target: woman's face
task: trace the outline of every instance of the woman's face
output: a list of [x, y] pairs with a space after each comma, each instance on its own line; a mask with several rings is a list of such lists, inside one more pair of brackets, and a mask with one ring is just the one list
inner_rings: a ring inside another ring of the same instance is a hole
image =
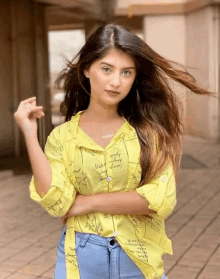
[[[103, 58], [97, 60], [91, 65], [89, 69], [84, 71], [86, 77], [90, 79], [91, 93], [91, 97], [95, 100], [102, 105], [113, 106], [118, 106], [119, 102], [125, 98], [128, 94], [130, 90], [135, 79], [136, 73], [135, 64], [134, 60], [131, 56], [120, 50], [116, 49], [110, 49]], [[112, 94], [107, 91], [117, 91], [119, 94]]]

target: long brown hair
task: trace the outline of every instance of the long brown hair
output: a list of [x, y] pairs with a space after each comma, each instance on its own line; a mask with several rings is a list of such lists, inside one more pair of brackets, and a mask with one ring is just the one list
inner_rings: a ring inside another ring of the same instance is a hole
[[[118, 110], [118, 114], [124, 117], [136, 130], [141, 149], [140, 161], [142, 172], [141, 179], [139, 186], [147, 183], [157, 176], [161, 174], [169, 163], [172, 163], [174, 170], [176, 182], [178, 181], [178, 171], [182, 155], [182, 142], [183, 126], [180, 113], [183, 104], [172, 89], [169, 83], [169, 78], [177, 82], [186, 87], [196, 94], [214, 96], [215, 94], [197, 84], [194, 77], [187, 71], [186, 67], [179, 63], [168, 60], [164, 58], [153, 50], [140, 38], [132, 33], [126, 28], [122, 26], [114, 24], [105, 24], [97, 29], [88, 39], [86, 43], [74, 58], [70, 61], [67, 60], [67, 67], [61, 71], [55, 83], [58, 88], [63, 88], [66, 97], [60, 106], [60, 111], [65, 117], [65, 122], [70, 120], [79, 111], [87, 109], [90, 101], [90, 85], [89, 80], [85, 77], [84, 72], [95, 60], [103, 57], [109, 48], [115, 48], [123, 51], [133, 57], [136, 65], [137, 73], [135, 80], [128, 95], [119, 103]], [[63, 80], [62, 87], [60, 85]]]

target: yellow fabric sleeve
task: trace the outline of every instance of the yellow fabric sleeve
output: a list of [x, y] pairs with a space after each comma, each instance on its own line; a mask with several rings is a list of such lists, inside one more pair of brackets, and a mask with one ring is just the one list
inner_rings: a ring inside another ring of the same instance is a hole
[[35, 185], [34, 176], [32, 176], [29, 187], [30, 193], [30, 198], [38, 203], [47, 210], [49, 214], [55, 217], [61, 217], [66, 214], [73, 203], [75, 199], [76, 195], [76, 191], [68, 176], [66, 164], [63, 157], [63, 144], [60, 138], [59, 127], [54, 128], [48, 137], [45, 146], [45, 155], [50, 165], [52, 172], [52, 179], [51, 183], [50, 188], [46, 194], [41, 198], [39, 194], [37, 193]]
[[149, 204], [148, 208], [157, 212], [157, 215], [165, 219], [166, 218], [171, 214], [175, 206], [177, 201], [176, 198], [176, 188], [175, 177], [173, 167], [171, 163], [170, 163], [163, 173], [155, 179], [154, 179], [148, 183], [140, 187], [135, 189], [137, 193], [143, 197], [147, 200]]

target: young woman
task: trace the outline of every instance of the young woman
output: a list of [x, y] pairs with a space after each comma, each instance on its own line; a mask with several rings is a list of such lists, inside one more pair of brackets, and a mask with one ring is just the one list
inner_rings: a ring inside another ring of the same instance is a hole
[[172, 244], [165, 231], [164, 222], [176, 206], [176, 188], [178, 169], [182, 155], [181, 135], [180, 102], [170, 86], [168, 78], [172, 79], [196, 93], [211, 96], [213, 93], [199, 86], [183, 66], [165, 59], [155, 52], [141, 39], [122, 26], [112, 24], [108, 24], [99, 28], [94, 32], [80, 51], [60, 74], [57, 81], [58, 87], [62, 80], [66, 98], [61, 105], [61, 111], [65, 116], [65, 122], [54, 129], [48, 137], [45, 147], [45, 155], [40, 147], [37, 138], [37, 118], [44, 117], [43, 108], [36, 105], [36, 97], [30, 98], [21, 102], [14, 116], [24, 134], [33, 171], [30, 187], [30, 197], [40, 204], [53, 216], [61, 217], [64, 224], [57, 250], [57, 258], [54, 279], [108, 279], [132, 278], [165, 279], [162, 256], [166, 253], [172, 254]]

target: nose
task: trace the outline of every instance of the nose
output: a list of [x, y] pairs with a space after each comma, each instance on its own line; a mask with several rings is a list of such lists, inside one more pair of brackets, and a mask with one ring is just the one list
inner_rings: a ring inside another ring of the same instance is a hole
[[116, 87], [118, 87], [119, 86], [121, 82], [120, 78], [120, 74], [119, 73], [115, 73], [113, 76], [112, 81], [111, 79], [111, 84], [115, 86]]

